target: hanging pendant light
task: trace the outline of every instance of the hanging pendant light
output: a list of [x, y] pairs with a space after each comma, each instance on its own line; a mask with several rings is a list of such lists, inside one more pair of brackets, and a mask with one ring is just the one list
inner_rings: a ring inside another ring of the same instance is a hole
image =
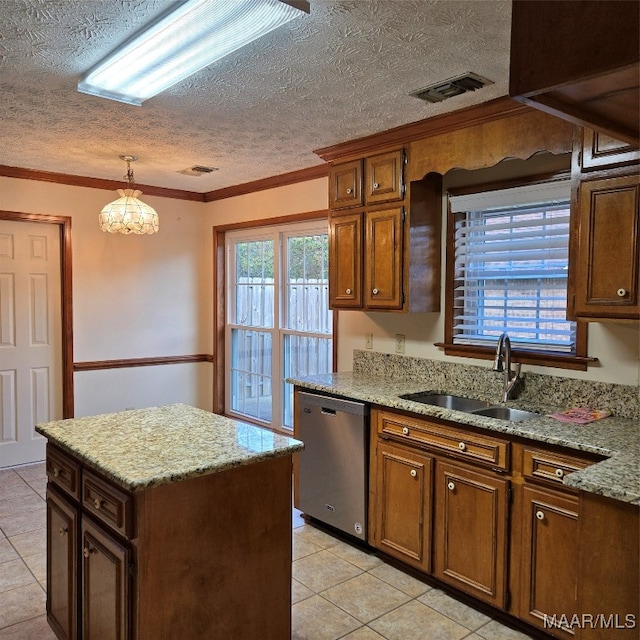
[[126, 177], [129, 188], [117, 190], [121, 197], [105, 206], [99, 214], [100, 227], [103, 232], [129, 234], [153, 234], [158, 232], [159, 224], [157, 212], [152, 208], [137, 198], [142, 192], [133, 188], [134, 184], [134, 176], [130, 164], [138, 159], [136, 156], [126, 155], [118, 156], [127, 163], [127, 172]]

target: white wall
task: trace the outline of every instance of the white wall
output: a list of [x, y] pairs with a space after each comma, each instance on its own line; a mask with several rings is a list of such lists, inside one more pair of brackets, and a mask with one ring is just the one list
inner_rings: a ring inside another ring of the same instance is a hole
[[[212, 232], [202, 203], [147, 196], [141, 198], [158, 210], [161, 231], [153, 236], [106, 234], [98, 228], [98, 214], [104, 205], [118, 197], [117, 192], [0, 177], [0, 210], [42, 214], [70, 216], [72, 221], [73, 314], [74, 362], [212, 353]], [[211, 364], [182, 364], [170, 366], [79, 372], [74, 375], [76, 415], [179, 402], [211, 408]], [[206, 377], [208, 384], [199, 384]]]

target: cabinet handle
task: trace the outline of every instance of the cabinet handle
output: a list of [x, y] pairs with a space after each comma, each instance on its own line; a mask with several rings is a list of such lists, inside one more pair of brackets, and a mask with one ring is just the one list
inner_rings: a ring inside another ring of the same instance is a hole
[[544, 512], [543, 512], [539, 510], [539, 511], [536, 512], [536, 518], [539, 520], [544, 520]]
[[464, 442], [460, 442], [458, 446], [460, 451], [465, 451], [466, 449], [466, 444]]
[[352, 293], [352, 289], [348, 288], [345, 291], [346, 294], [349, 295]]
[[371, 290], [373, 295], [377, 295], [379, 293], [379, 289], [375, 288]]
[[622, 288], [619, 288], [617, 291], [617, 295], [620, 297], [624, 297], [628, 294], [627, 293], [626, 289]]
[[453, 482], [448, 482], [447, 486], [449, 490], [453, 491], [454, 489], [455, 491], [455, 483]]
[[84, 558], [89, 558], [90, 554], [94, 553], [95, 551], [95, 549], [89, 547], [85, 547], [83, 550], [83, 554]]
[[555, 474], [558, 478], [562, 478], [564, 476], [564, 472], [563, 469], [559, 468], [555, 470]]
[[350, 194], [354, 191], [350, 188], [347, 188], [346, 190], [346, 194]]
[[60, 474], [60, 470], [56, 467], [54, 467], [53, 470], [53, 476], [56, 478], [58, 478]]
[[94, 499], [94, 505], [95, 509], [99, 510], [102, 506], [103, 504], [103, 500], [102, 500], [98, 498]]
[[402, 432], [403, 435], [409, 435], [409, 428], [407, 427], [403, 427]]
[[374, 182], [373, 185], [373, 189], [378, 189], [380, 185], [378, 184], [380, 183]]
[[413, 468], [410, 472], [411, 477], [415, 478], [417, 475], [417, 471], [414, 469]]
[[61, 527], [59, 530], [59, 534], [60, 536], [64, 536], [68, 531], [68, 528], [64, 527]]

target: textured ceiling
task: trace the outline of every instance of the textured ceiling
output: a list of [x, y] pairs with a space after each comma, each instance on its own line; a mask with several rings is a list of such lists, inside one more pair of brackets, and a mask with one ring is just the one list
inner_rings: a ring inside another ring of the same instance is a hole
[[[128, 153], [140, 157], [133, 167], [137, 183], [205, 192], [321, 164], [314, 150], [507, 95], [511, 0], [310, 0], [311, 12], [208, 67], [138, 107], [77, 93], [76, 86], [82, 74], [120, 43], [172, 4], [174, 0], [0, 0], [0, 165], [109, 179], [122, 180], [126, 166], [117, 156]], [[435, 104], [427, 104], [407, 93], [469, 71], [493, 80], [494, 85]], [[196, 164], [220, 168], [212, 174], [193, 178], [178, 172]]]

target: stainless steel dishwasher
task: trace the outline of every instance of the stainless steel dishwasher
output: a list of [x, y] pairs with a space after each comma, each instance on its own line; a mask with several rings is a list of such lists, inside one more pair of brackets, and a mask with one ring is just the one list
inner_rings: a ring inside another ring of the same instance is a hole
[[369, 407], [363, 403], [305, 392], [298, 392], [298, 438], [304, 442], [306, 448], [298, 454], [298, 508], [307, 515], [349, 534], [366, 541], [368, 477]]

